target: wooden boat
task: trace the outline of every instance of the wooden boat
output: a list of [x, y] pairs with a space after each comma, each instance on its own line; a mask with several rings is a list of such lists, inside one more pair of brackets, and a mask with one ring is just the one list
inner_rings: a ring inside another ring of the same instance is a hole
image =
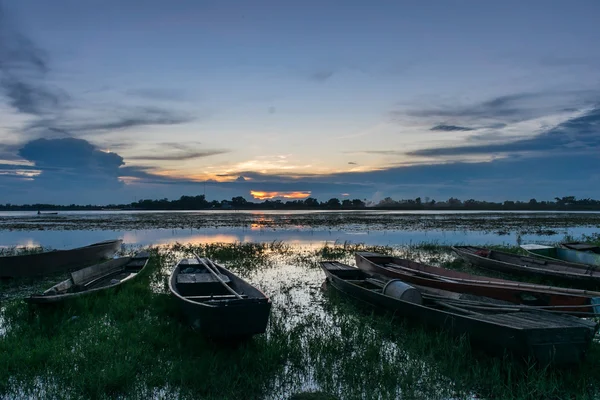
[[467, 293], [479, 296], [484, 296], [505, 301], [516, 304], [522, 304], [532, 306], [542, 306], [580, 316], [591, 313], [600, 313], [600, 292], [523, 283], [519, 282], [469, 274], [444, 268], [431, 266], [409, 260], [375, 253], [357, 252], [355, 258], [358, 268], [368, 273], [380, 274], [389, 278], [400, 279], [409, 283], [461, 293]]
[[422, 304], [404, 300], [384, 294], [391, 283], [399, 280], [383, 282], [375, 275], [369, 274], [359, 269], [336, 262], [322, 262], [321, 266], [327, 277], [327, 281], [337, 289], [351, 296], [381, 308], [393, 311], [404, 317], [420, 321], [426, 324], [447, 330], [456, 335], [468, 334], [472, 342], [479, 344], [492, 351], [507, 350], [525, 357], [531, 356], [543, 364], [574, 364], [582, 361], [598, 328], [597, 323], [568, 315], [537, 311], [523, 311], [517, 308], [471, 306], [465, 301], [461, 302], [446, 300], [441, 296], [423, 294]]
[[31, 254], [0, 257], [0, 278], [10, 278], [33, 277], [47, 275], [54, 273], [67, 271], [71, 269], [112, 257], [121, 246], [122, 239], [99, 242], [88, 246], [67, 250], [57, 250]]
[[103, 263], [94, 265], [72, 272], [70, 278], [53, 286], [41, 294], [34, 294], [25, 300], [30, 303], [54, 303], [104, 290], [118, 286], [131, 281], [145, 268], [148, 262], [149, 253], [145, 252], [141, 252], [132, 257], [122, 257], [107, 261]]
[[558, 247], [534, 244], [525, 244], [520, 246], [523, 249], [534, 256], [552, 260], [559, 260], [567, 263], [573, 267], [586, 269], [592, 267], [600, 267], [600, 255], [593, 252], [589, 252], [571, 249], [572, 248]]
[[592, 268], [584, 269], [559, 260], [545, 259], [514, 254], [477, 247], [467, 246], [457, 246], [452, 248], [458, 255], [466, 261], [483, 268], [496, 271], [512, 273], [530, 276], [548, 277], [570, 282], [578, 285], [597, 286], [600, 282], [600, 271], [596, 271]]
[[591, 252], [596, 254], [600, 254], [600, 247], [595, 245], [586, 243], [578, 242], [566, 242], [560, 244], [561, 247], [574, 250], [586, 252]]
[[209, 259], [197, 257], [193, 259], [184, 259], [179, 262], [171, 274], [169, 282], [170, 291], [177, 299], [186, 317], [194, 328], [207, 336], [220, 339], [240, 339], [265, 332], [271, 308], [271, 301], [265, 294], [225, 268], [214, 263]]

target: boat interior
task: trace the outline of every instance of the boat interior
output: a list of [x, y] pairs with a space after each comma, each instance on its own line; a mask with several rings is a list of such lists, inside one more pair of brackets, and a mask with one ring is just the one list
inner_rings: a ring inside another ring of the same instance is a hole
[[[537, 327], [547, 326], [550, 321], [559, 321], [561, 326], [570, 326], [577, 325], [579, 318], [554, 313], [495, 299], [474, 295], [457, 293], [444, 290], [415, 285], [409, 285], [420, 291], [423, 300], [422, 305], [431, 308], [446, 311], [458, 315], [471, 316], [491, 322], [518, 324], [518, 326]], [[374, 275], [370, 275], [356, 268], [337, 262], [323, 262], [322, 266], [330, 273], [345, 281], [383, 295], [383, 289], [389, 279]]]
[[535, 268], [543, 270], [550, 270], [565, 273], [581, 275], [590, 275], [593, 270], [587, 271], [584, 269], [570, 266], [564, 264], [559, 261], [554, 261], [550, 259], [545, 259], [515, 254], [506, 253], [482, 248], [466, 246], [458, 248], [458, 249], [466, 253], [493, 260], [516, 265], [523, 268]]
[[194, 259], [185, 259], [180, 262], [177, 270], [175, 283], [177, 290], [182, 297], [189, 300], [200, 303], [216, 303], [225, 301], [229, 304], [237, 301], [267, 299], [261, 292], [242, 280], [229, 273], [209, 260], [205, 258], [200, 260]]
[[69, 293], [76, 293], [114, 285], [123, 282], [136, 276], [145, 266], [148, 260], [149, 254], [144, 252], [132, 257], [122, 257], [81, 269], [71, 273], [71, 278], [52, 287], [44, 292], [44, 295], [55, 295]]

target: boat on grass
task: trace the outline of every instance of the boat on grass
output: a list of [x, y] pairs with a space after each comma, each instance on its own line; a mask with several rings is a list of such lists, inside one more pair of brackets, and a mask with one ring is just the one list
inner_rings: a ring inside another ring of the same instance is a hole
[[547, 277], [569, 282], [581, 286], [596, 286], [600, 285], [600, 272], [592, 268], [582, 268], [563, 261], [546, 258], [533, 257], [493, 250], [479, 247], [465, 246], [456, 246], [452, 248], [461, 258], [470, 263], [479, 267], [500, 272], [513, 273], [531, 277]]
[[141, 252], [131, 257], [121, 257], [88, 267], [72, 272], [70, 278], [53, 286], [47, 290], [40, 294], [34, 294], [25, 300], [31, 304], [49, 303], [57, 303], [72, 298], [86, 295], [118, 286], [133, 281], [144, 269], [148, 265], [149, 252]]
[[[471, 341], [491, 351], [500, 351], [507, 350], [524, 357], [532, 357], [542, 364], [577, 364], [583, 360], [599, 326], [594, 322], [568, 315], [541, 311], [532, 311], [518, 307], [467, 300], [456, 294], [452, 295], [435, 290], [429, 291], [425, 288], [412, 288], [399, 280], [383, 280], [380, 275], [369, 274], [357, 268], [340, 263], [327, 261], [320, 264], [330, 284], [343, 293], [371, 304], [379, 308], [392, 311], [403, 317], [420, 321], [424, 324], [447, 330], [455, 335], [467, 334]], [[421, 299], [415, 294], [412, 290], [419, 290]]]
[[524, 283], [515, 281], [470, 274], [441, 267], [436, 267], [401, 258], [376, 253], [364, 252], [356, 252], [355, 257], [357, 267], [368, 273], [380, 274], [389, 278], [400, 279], [408, 283], [434, 288], [492, 298], [523, 305], [547, 307], [547, 308], [581, 316], [593, 313], [600, 313], [600, 292]]
[[271, 308], [271, 301], [264, 293], [230, 271], [206, 258], [196, 258], [182, 259], [174, 269], [170, 277], [169, 284], [170, 291], [176, 298], [183, 312], [193, 328], [209, 337], [220, 339], [242, 339], [265, 332]]
[[[587, 269], [600, 267], [600, 254], [590, 251], [584, 251], [567, 247], [559, 247], [534, 244], [526, 244], [519, 246], [533, 256], [539, 257], [552, 260], [558, 260], [568, 263], [570, 267]], [[576, 246], [580, 248], [584, 246]]]
[[122, 239], [104, 241], [78, 248], [67, 250], [55, 250], [38, 253], [0, 257], [0, 278], [15, 278], [34, 277], [48, 275], [55, 273], [68, 271], [72, 269], [110, 258], [121, 248]]

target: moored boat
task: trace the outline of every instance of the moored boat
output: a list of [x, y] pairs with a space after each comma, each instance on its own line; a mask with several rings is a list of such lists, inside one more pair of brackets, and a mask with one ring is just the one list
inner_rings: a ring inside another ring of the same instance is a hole
[[359, 269], [336, 262], [328, 262], [320, 262], [329, 283], [342, 292], [380, 308], [392, 311], [403, 317], [420, 321], [426, 324], [447, 330], [456, 335], [467, 334], [472, 342], [479, 344], [492, 351], [507, 350], [525, 357], [531, 356], [543, 364], [574, 364], [582, 361], [598, 328], [596, 323], [568, 315], [537, 311], [524, 311], [517, 308], [504, 308], [504, 306], [480, 306], [481, 303], [458, 300], [453, 301], [444, 296], [429, 295], [422, 291], [422, 304], [414, 295], [410, 302], [402, 298], [406, 290], [390, 292], [386, 289], [393, 283], [399, 280], [381, 281], [377, 275], [369, 274]]
[[375, 253], [363, 252], [356, 252], [355, 257], [357, 267], [365, 272], [383, 275], [389, 278], [400, 279], [409, 283], [456, 292], [484, 296], [514, 303], [532, 306], [542, 306], [580, 316], [592, 313], [600, 313], [600, 292], [523, 283], [514, 281], [469, 274], [440, 267], [435, 267], [409, 260]]
[[171, 293], [175, 296], [192, 327], [207, 336], [220, 339], [240, 339], [265, 332], [271, 308], [271, 301], [265, 294], [225, 268], [206, 258], [195, 258], [181, 260], [173, 270], [169, 280], [169, 286]]
[[130, 257], [122, 257], [110, 260], [103, 263], [97, 264], [72, 272], [70, 278], [53, 286], [47, 290], [40, 294], [34, 294], [25, 300], [30, 303], [54, 303], [66, 300], [71, 298], [78, 297], [115, 287], [134, 280], [139, 274], [148, 264], [149, 252], [142, 252]]
[[531, 257], [478, 247], [468, 246], [456, 246], [451, 248], [462, 258], [466, 261], [476, 266], [495, 271], [519, 274], [532, 277], [534, 276], [554, 278], [556, 280], [569, 281], [570, 283], [582, 286], [598, 286], [600, 283], [600, 271], [590, 268], [584, 269], [579, 266], [574, 266], [559, 260]]
[[565, 242], [560, 244], [561, 247], [574, 250], [586, 252], [591, 252], [596, 254], [600, 254], [600, 247], [596, 245], [587, 243], [577, 242]]
[[[534, 256], [553, 260], [557, 260], [569, 263], [569, 266], [576, 268], [581, 268], [585, 269], [589, 268], [600, 267], [600, 254], [590, 251], [583, 251], [561, 246], [561, 247], [550, 246], [534, 244], [525, 244], [520, 246], [523, 249]], [[579, 246], [579, 248], [583, 248], [583, 246]]]
[[67, 271], [71, 269], [112, 257], [121, 248], [122, 239], [104, 241], [78, 248], [67, 250], [56, 250], [30, 254], [0, 257], [0, 278], [11, 278], [34, 277]]

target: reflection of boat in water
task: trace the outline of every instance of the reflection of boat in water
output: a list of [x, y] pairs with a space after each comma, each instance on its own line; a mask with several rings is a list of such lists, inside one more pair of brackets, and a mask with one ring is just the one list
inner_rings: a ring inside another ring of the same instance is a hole
[[599, 326], [594, 322], [568, 315], [535, 310], [524, 307], [495, 303], [489, 298], [474, 296], [470, 299], [456, 293], [417, 286], [413, 288], [399, 280], [383, 280], [380, 275], [369, 274], [357, 268], [337, 262], [321, 262], [321, 267], [325, 273], [329, 283], [339, 291], [384, 310], [392, 311], [403, 317], [423, 322], [427, 325], [447, 330], [458, 336], [465, 334], [474, 342], [491, 351], [501, 351], [505, 349], [524, 357], [531, 356], [543, 364], [574, 364], [582, 361]]
[[122, 257], [91, 266], [72, 272], [70, 278], [53, 286], [41, 294], [35, 294], [26, 299], [29, 303], [54, 303], [81, 296], [118, 286], [131, 281], [138, 276], [141, 271], [145, 268], [148, 262], [149, 253], [142, 252], [132, 257]]
[[14, 278], [40, 276], [69, 270], [73, 267], [78, 267], [112, 257], [121, 246], [122, 240], [119, 239], [100, 242], [87, 246], [68, 250], [60, 250], [48, 251], [40, 253], [0, 257], [0, 277]]

